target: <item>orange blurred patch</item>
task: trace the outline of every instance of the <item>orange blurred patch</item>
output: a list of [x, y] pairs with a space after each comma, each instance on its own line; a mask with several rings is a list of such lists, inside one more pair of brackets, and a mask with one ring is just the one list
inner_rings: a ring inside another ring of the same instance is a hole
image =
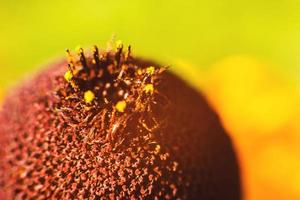
[[214, 65], [213, 70], [209, 72], [208, 81], [205, 90], [208, 94], [213, 104], [216, 105], [222, 116], [226, 118], [227, 124], [230, 123], [230, 127], [235, 129], [235, 132], [241, 133], [245, 136], [245, 130], [249, 135], [254, 131], [258, 134], [266, 135], [267, 134], [272, 134], [286, 124], [296, 113], [296, 109], [298, 102], [298, 98], [295, 91], [282, 80], [270, 71], [267, 65], [263, 63], [248, 57], [237, 56], [235, 57], [228, 58]]
[[271, 71], [269, 65], [253, 58], [245, 56], [233, 56], [215, 64], [212, 69], [207, 74], [207, 79], [204, 85], [204, 89], [210, 101], [218, 111], [225, 126], [230, 133], [237, 148], [242, 169], [242, 175], [246, 199], [300, 199], [300, 171], [298, 172], [300, 165], [299, 155], [300, 151], [300, 129], [298, 125], [298, 120], [300, 116], [300, 110], [298, 107], [300, 99], [295, 86], [294, 87], [280, 76]]

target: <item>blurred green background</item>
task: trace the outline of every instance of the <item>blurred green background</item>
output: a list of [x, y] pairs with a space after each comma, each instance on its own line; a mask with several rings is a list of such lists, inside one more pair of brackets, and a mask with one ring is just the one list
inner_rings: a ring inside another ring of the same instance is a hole
[[299, 124], [300, 108], [300, 0], [214, 0], [207, 1], [195, 0], [153, 0], [149, 1], [143, 0], [54, 0], [48, 1], [26, 0], [0, 0], [0, 101], [10, 87], [39, 69], [45, 64], [65, 56], [64, 50], [68, 48], [73, 49], [78, 45], [85, 47], [97, 44], [104, 49], [113, 34], [125, 43], [133, 45], [133, 54], [156, 60], [164, 65], [169, 65], [197, 88], [201, 86], [206, 96], [217, 111], [225, 127], [233, 139], [241, 165], [243, 184], [247, 199], [300, 199], [300, 159], [300, 128]]
[[64, 55], [64, 49], [73, 48], [79, 44], [86, 46], [97, 44], [103, 47], [111, 37], [113, 33], [126, 44], [131, 43], [138, 55], [154, 58], [164, 64], [172, 64], [176, 70], [178, 60], [183, 60], [200, 69], [206, 69], [215, 61], [232, 54], [247, 54], [276, 63], [273, 67], [288, 76], [292, 80], [298, 83], [300, 71], [298, 66], [300, 62], [299, 54], [300, 50], [300, 0], [249, 0], [245, 1], [235, 0], [212, 0], [208, 1], [190, 0], [161, 1], [155, 0], [148, 1], [134, 0], [87, 0], [83, 1], [75, 0], [68, 0], [62, 1], [56, 0], [46, 1], [26, 0], [28, 1], [14, 0], [6, 1], [0, 0], [0, 40], [1, 44], [0, 55], [1, 64], [0, 69], [0, 88], [3, 90], [27, 73], [36, 69], [42, 64], [57, 56]]

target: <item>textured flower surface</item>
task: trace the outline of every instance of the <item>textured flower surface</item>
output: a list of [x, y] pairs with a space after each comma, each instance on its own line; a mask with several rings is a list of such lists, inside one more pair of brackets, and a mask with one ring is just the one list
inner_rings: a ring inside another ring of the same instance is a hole
[[208, 105], [203, 97], [166, 69], [158, 66], [155, 63], [132, 57], [130, 46], [125, 53], [120, 43], [116, 51], [100, 51], [95, 46], [91, 53], [84, 53], [83, 49], [78, 49], [78, 55], [74, 55], [68, 50], [68, 63], [64, 60], [51, 65], [36, 77], [14, 91], [6, 98], [0, 117], [0, 197], [6, 199], [164, 199], [241, 199], [238, 167], [230, 140], [220, 124], [217, 116]]

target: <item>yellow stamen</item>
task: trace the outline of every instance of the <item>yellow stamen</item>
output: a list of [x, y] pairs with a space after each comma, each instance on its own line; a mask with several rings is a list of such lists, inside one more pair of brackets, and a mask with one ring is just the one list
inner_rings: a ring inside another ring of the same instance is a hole
[[154, 73], [155, 69], [153, 66], [151, 66], [147, 68], [146, 71], [148, 74], [152, 75]]
[[85, 92], [84, 95], [84, 99], [86, 103], [90, 103], [94, 100], [95, 96], [95, 94], [91, 91], [89, 90]]
[[126, 107], [126, 103], [123, 99], [122, 101], [118, 101], [115, 107], [116, 107], [117, 111], [122, 112], [124, 112]]
[[153, 94], [154, 89], [153, 84], [146, 84], [144, 88], [144, 91], [147, 93]]
[[69, 82], [72, 80], [73, 76], [72, 72], [69, 70], [64, 74], [64, 76], [65, 80]]

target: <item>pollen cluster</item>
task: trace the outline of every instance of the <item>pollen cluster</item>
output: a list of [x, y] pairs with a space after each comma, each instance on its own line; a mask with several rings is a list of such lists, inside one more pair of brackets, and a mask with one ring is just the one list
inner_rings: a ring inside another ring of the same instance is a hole
[[35, 78], [29, 81], [8, 97], [0, 114], [0, 199], [8, 200], [13, 199], [176, 199], [239, 199], [239, 193], [237, 169], [229, 141], [217, 118], [201, 96], [178, 78], [154, 63], [132, 56], [130, 45], [125, 52], [120, 41], [114, 50], [100, 50], [95, 45], [90, 52], [79, 47], [76, 53], [67, 50], [67, 59], [52, 65]]
[[[9, 187], [13, 184], [15, 188], [9, 195], [14, 198], [37, 198], [46, 199], [50, 198], [63, 199], [101, 199], [99, 198], [122, 199], [126, 197], [137, 198], [152, 196], [171, 198], [178, 195], [176, 183], [169, 184], [167, 179], [163, 178], [164, 171], [174, 172], [178, 169], [168, 153], [161, 150], [155, 138], [155, 132], [162, 123], [156, 120], [152, 106], [167, 106], [158, 104], [167, 103], [167, 99], [161, 94], [155, 92], [154, 85], [158, 84], [159, 74], [165, 70], [151, 66], [139, 66], [130, 55], [130, 46], [125, 54], [121, 51], [123, 47], [119, 44], [116, 52], [99, 52], [97, 47], [93, 48], [92, 53], [85, 54], [83, 49], [79, 49], [78, 54], [73, 55], [67, 50], [68, 60], [65, 73], [54, 77], [52, 93], [48, 91], [41, 101], [36, 101], [34, 96], [28, 96], [28, 100], [34, 100], [34, 106], [27, 111], [29, 116], [28, 126], [20, 137], [13, 138], [8, 150], [13, 157], [9, 158], [5, 167], [15, 167], [8, 175], [1, 174], [5, 179], [4, 188]], [[154, 192], [159, 187], [163, 187], [162, 192]], [[157, 102], [158, 98], [163, 99], [161, 102]]]

